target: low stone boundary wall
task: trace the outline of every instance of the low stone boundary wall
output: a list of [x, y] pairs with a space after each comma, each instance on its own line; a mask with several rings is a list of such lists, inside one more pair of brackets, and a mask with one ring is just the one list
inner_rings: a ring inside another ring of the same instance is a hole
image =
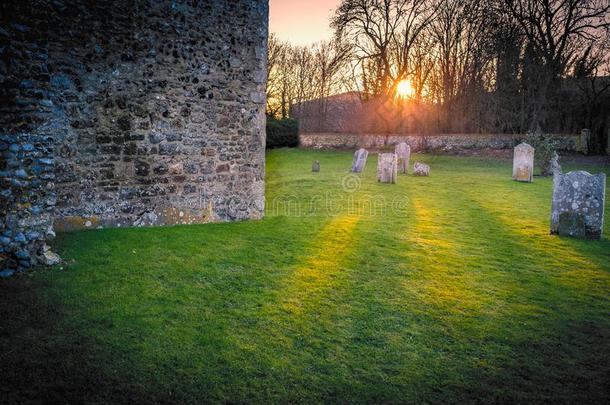
[[[463, 149], [511, 149], [527, 136], [522, 134], [450, 134], [428, 135], [404, 135], [390, 134], [386, 135], [372, 134], [317, 133], [299, 134], [300, 146], [307, 149], [333, 150], [366, 148], [367, 149], [382, 149], [403, 142], [409, 144], [414, 151], [429, 150], [436, 150], [447, 151]], [[566, 134], [553, 135], [558, 139], [560, 150], [584, 152], [588, 141], [588, 135], [584, 130], [582, 135]]]

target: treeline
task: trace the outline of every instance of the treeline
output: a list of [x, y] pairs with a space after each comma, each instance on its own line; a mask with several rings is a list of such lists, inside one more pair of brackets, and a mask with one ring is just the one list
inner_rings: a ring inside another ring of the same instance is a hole
[[604, 148], [610, 121], [610, 0], [342, 0], [330, 23], [335, 33], [333, 40], [308, 47], [293, 46], [270, 37], [269, 52], [268, 114], [287, 118], [307, 100], [321, 100], [316, 105], [325, 120], [328, 112], [326, 100], [332, 95], [350, 91], [359, 96], [364, 104], [371, 102], [388, 107], [389, 103], [405, 107], [395, 96], [398, 83], [408, 79], [413, 91], [408, 103], [413, 113], [409, 130], [420, 132], [487, 132], [522, 133], [530, 131], [550, 132], [573, 132], [586, 127], [592, 130], [594, 148]]

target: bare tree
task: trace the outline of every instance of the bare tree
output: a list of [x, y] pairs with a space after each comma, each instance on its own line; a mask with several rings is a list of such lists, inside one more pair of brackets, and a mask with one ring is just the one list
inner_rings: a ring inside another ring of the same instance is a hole
[[337, 38], [329, 42], [321, 42], [313, 46], [312, 49], [315, 71], [315, 97], [319, 100], [318, 111], [318, 118], [320, 127], [327, 118], [327, 99], [331, 94], [340, 92], [344, 87], [345, 81], [343, 77], [351, 52], [351, 47], [339, 38]]
[[[485, 131], [518, 133], [533, 129], [547, 131], [574, 131], [587, 125], [598, 137], [597, 144], [604, 142], [610, 119], [605, 111], [610, 109], [610, 79], [601, 76], [610, 74], [603, 68], [610, 65], [610, 0], [342, 0], [331, 21], [336, 34], [334, 40], [307, 47], [293, 46], [271, 37], [269, 53], [268, 113], [285, 118], [306, 106], [310, 128], [325, 128], [330, 111], [339, 111], [341, 101], [356, 108], [370, 131]], [[406, 79], [410, 81], [414, 95], [399, 103], [394, 96], [397, 83]], [[346, 89], [354, 92], [339, 96]]]
[[408, 77], [413, 71], [410, 66], [412, 58], [411, 52], [426, 26], [430, 23], [435, 11], [431, 1], [427, 0], [343, 0], [336, 12], [331, 24], [338, 36], [344, 37], [354, 45], [354, 56], [365, 80], [364, 86], [371, 94], [391, 94], [397, 82]]
[[281, 99], [287, 72], [286, 60], [289, 44], [282, 42], [273, 33], [269, 36], [268, 45], [267, 84], [266, 82], [267, 105], [266, 114], [272, 116], [276, 116], [282, 108]]
[[519, 25], [526, 44], [525, 65], [523, 69], [530, 72], [529, 83], [534, 85], [528, 107], [534, 112], [531, 122], [532, 127], [549, 126], [549, 114], [558, 101], [556, 92], [559, 87], [558, 81], [572, 70], [575, 63], [590, 45], [607, 37], [610, 24], [610, 1], [606, 0], [504, 0], [505, 9], [512, 15]]
[[436, 44], [437, 65], [433, 76], [432, 94], [442, 106], [441, 122], [445, 130], [449, 130], [453, 124], [457, 107], [466, 103], [471, 103], [476, 95], [481, 91], [484, 84], [484, 75], [492, 59], [488, 50], [491, 38], [488, 34], [490, 23], [487, 4], [481, 1], [442, 0], [435, 18], [432, 22], [429, 32]]

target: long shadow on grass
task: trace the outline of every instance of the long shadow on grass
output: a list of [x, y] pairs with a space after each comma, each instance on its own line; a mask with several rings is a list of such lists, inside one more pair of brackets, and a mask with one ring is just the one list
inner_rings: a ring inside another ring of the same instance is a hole
[[[53, 322], [40, 324], [33, 350], [19, 348], [14, 354], [10, 378], [28, 382], [28, 386], [18, 385], [9, 389], [16, 398], [43, 397], [49, 384], [71, 396], [85, 400], [111, 399], [115, 402], [124, 402], [135, 396], [143, 401], [175, 401], [247, 398], [248, 392], [238, 392], [247, 388], [242, 379], [252, 377], [247, 367], [252, 361], [247, 350], [234, 344], [229, 337], [247, 331], [249, 326], [257, 325], [256, 313], [283, 275], [283, 266], [293, 266], [300, 255], [300, 248], [313, 238], [320, 223], [310, 220], [308, 229], [285, 218], [275, 218], [259, 222], [151, 229], [108, 230], [64, 235], [59, 244], [63, 255], [68, 261], [65, 272], [36, 273], [36, 279], [50, 280], [34, 287], [23, 299], [29, 300], [43, 291], [49, 295], [44, 305], [17, 306], [10, 302], [3, 306], [24, 315], [23, 325], [36, 323], [33, 311], [43, 308], [53, 315]], [[19, 324], [6, 325], [6, 341], [32, 345], [32, 340]], [[40, 362], [34, 381], [28, 380], [28, 362]], [[87, 383], [91, 377], [108, 383]], [[3, 294], [3, 302], [12, 298], [7, 294]], [[26, 280], [14, 280], [18, 286]]]
[[306, 248], [300, 261], [284, 273], [284, 279], [272, 298], [262, 307], [257, 315], [267, 327], [252, 329], [249, 333], [230, 337], [243, 346], [251, 345], [255, 357], [264, 359], [265, 375], [253, 383], [261, 385], [250, 393], [261, 400], [300, 401], [314, 401], [327, 399], [327, 389], [333, 386], [337, 378], [343, 377], [335, 368], [334, 358], [341, 355], [335, 350], [340, 349], [341, 334], [336, 332], [341, 328], [341, 307], [346, 304], [341, 300], [341, 292], [346, 286], [346, 257], [353, 253], [354, 232], [359, 224], [359, 215], [344, 215], [328, 218], [325, 226]]
[[[82, 403], [154, 403], [153, 397], [145, 387], [98, 366], [99, 362], [107, 362], [117, 354], [109, 352], [100, 339], [78, 325], [65, 321], [74, 315], [74, 309], [62, 305], [53, 291], [53, 280], [37, 281], [22, 279], [0, 281], [0, 366], [2, 381], [0, 385], [0, 402], [8, 404], [39, 403], [49, 404]], [[118, 358], [115, 366], [118, 370], [124, 363]], [[106, 328], [113, 326], [101, 320]]]
[[[253, 383], [261, 385], [252, 391], [265, 400], [298, 401], [361, 401], [385, 396], [373, 394], [376, 362], [367, 357], [366, 347], [383, 346], [384, 338], [374, 338], [379, 320], [369, 311], [385, 316], [375, 296], [379, 291], [373, 292], [363, 271], [370, 270], [370, 263], [379, 263], [384, 260], [377, 248], [393, 249], [397, 244], [393, 237], [382, 232], [382, 240], [378, 240], [365, 229], [392, 229], [387, 222], [383, 225], [376, 224], [378, 217], [373, 216], [378, 209], [391, 209], [370, 203], [369, 198], [376, 190], [364, 189], [358, 196], [355, 206], [362, 208], [328, 218], [326, 225], [304, 250], [301, 260], [286, 272], [282, 287], [276, 290], [274, 297], [262, 308], [258, 316], [266, 324], [266, 328], [254, 328], [248, 333], [230, 336], [242, 346], [250, 345], [255, 357], [265, 359], [266, 374]], [[359, 370], [364, 370], [371, 378], [367, 381], [360, 378]], [[387, 283], [379, 286], [382, 293], [394, 284]], [[362, 316], [364, 322], [354, 327], [353, 320]], [[354, 358], [351, 353], [355, 344], [358, 354]], [[394, 398], [386, 394], [385, 398]]]
[[[547, 235], [545, 221], [528, 217], [527, 213], [514, 209], [492, 194], [481, 195], [470, 191], [462, 203], [473, 207], [471, 221], [478, 220], [485, 228], [488, 239], [485, 248], [488, 258], [509, 257], [513, 264], [502, 276], [505, 292], [496, 296], [500, 304], [495, 321], [488, 329], [488, 337], [498, 337], [509, 350], [495, 360], [500, 367], [496, 372], [476, 373], [478, 381], [487, 385], [488, 394], [519, 401], [524, 400], [546, 401], [550, 400], [599, 401], [605, 397], [605, 374], [607, 367], [594, 353], [598, 347], [608, 346], [608, 318], [606, 314], [609, 279], [607, 271], [590, 259], [596, 255], [581, 255], [565, 240]], [[484, 276], [489, 276], [494, 269], [490, 267]]]
[[[411, 341], [419, 334], [430, 335], [429, 327], [433, 329], [433, 318], [425, 313], [426, 308], [415, 308], [404, 300], [403, 280], [411, 270], [405, 263], [396, 260], [397, 253], [403, 249], [401, 237], [411, 230], [413, 216], [407, 206], [398, 212], [386, 211], [386, 215], [363, 215], [349, 238], [339, 238], [321, 233], [317, 248], [310, 251], [299, 267], [293, 270], [293, 277], [286, 279], [295, 286], [285, 290], [291, 298], [289, 310], [282, 314], [282, 300], [270, 304], [269, 316], [278, 319], [279, 334], [285, 335], [293, 346], [271, 346], [274, 353], [281, 353], [295, 364], [283, 370], [292, 376], [283, 381], [293, 385], [296, 392], [281, 399], [298, 400], [363, 402], [372, 401], [413, 401], [418, 399], [418, 386], [405, 384], [405, 381], [420, 381], [421, 372], [412, 363], [423, 364], [419, 350], [425, 350], [425, 345], [413, 346]], [[365, 200], [389, 188], [406, 199], [409, 195], [402, 187], [387, 185], [365, 186], [361, 199]], [[303, 276], [311, 271], [329, 273], [323, 277], [315, 276], [310, 283], [303, 282]], [[340, 249], [334, 248], [340, 240]], [[346, 220], [338, 219], [340, 225]]]
[[[362, 304], [354, 307], [353, 339], [349, 357], [353, 367], [354, 386], [359, 388], [354, 400], [373, 401], [454, 401], [461, 397], [468, 398], [469, 383], [476, 387], [476, 382], [465, 379], [455, 370], [461, 370], [474, 348], [461, 336], [468, 324], [476, 324], [491, 298], [479, 291], [476, 277], [464, 269], [469, 263], [469, 257], [461, 255], [467, 244], [452, 233], [446, 234], [457, 226], [459, 205], [440, 206], [435, 198], [443, 199], [442, 193], [432, 190], [420, 180], [408, 179], [410, 191], [410, 206], [406, 213], [386, 218], [377, 218], [367, 223], [368, 227], [362, 229], [359, 248], [366, 252], [371, 241], [382, 241], [374, 245], [375, 250], [381, 250], [378, 260], [366, 261], [354, 273], [353, 301]], [[433, 194], [429, 199], [421, 196]]]
[[[382, 263], [378, 262], [368, 268], [377, 270], [369, 273], [360, 268], [358, 274], [367, 274], [369, 283], [355, 283], [352, 287], [361, 294], [356, 301], [367, 303], [366, 310], [353, 315], [354, 335], [366, 342], [363, 347], [353, 347], [349, 362], [353, 367], [359, 399], [453, 401], [460, 399], [489, 401], [506, 400], [603, 399], [604, 365], [591, 353], [597, 345], [603, 344], [607, 321], [603, 314], [603, 295], [595, 294], [594, 301], [579, 299], [579, 294], [549, 275], [558, 265], [570, 266], [587, 263], [586, 258], [569, 258], [549, 265], [550, 257], [517, 233], [470, 197], [452, 190], [450, 206], [439, 204], [444, 192], [414, 193], [413, 204], [418, 219], [409, 227], [397, 218], [393, 219], [395, 226], [379, 221], [361, 227], [359, 240], [369, 241], [381, 232], [398, 235], [402, 229], [409, 233], [404, 258], [410, 270], [404, 273], [404, 294], [396, 294], [396, 288], [374, 289], [366, 285], [387, 285], [388, 274], [378, 270]], [[360, 368], [363, 356], [368, 363]]]

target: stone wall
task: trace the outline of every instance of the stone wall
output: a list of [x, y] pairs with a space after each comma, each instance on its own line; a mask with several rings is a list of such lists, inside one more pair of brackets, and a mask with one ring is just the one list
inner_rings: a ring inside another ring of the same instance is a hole
[[[405, 135], [353, 134], [329, 133], [299, 134], [300, 147], [311, 149], [334, 150], [352, 150], [360, 148], [375, 150], [391, 147], [404, 141], [410, 146], [412, 151], [432, 150], [449, 152], [454, 150], [469, 149], [511, 149], [527, 136], [518, 134], [450, 134], [428, 135]], [[559, 149], [569, 151], [581, 151], [587, 141], [582, 138], [586, 135], [554, 135], [559, 143]]]
[[55, 236], [53, 229], [53, 214], [56, 198], [54, 186], [53, 138], [41, 135], [22, 134], [16, 135], [0, 135], [0, 148], [2, 159], [2, 169], [0, 173], [1, 190], [0, 195], [0, 208], [2, 215], [0, 224], [2, 231], [0, 238], [0, 255], [6, 262], [0, 270], [12, 274], [12, 269], [23, 268], [42, 262], [46, 240]]
[[[266, 0], [147, 1], [127, 0], [92, 2], [85, 0], [6, 0], [0, 4], [0, 131], [2, 138], [2, 236], [12, 240], [29, 229], [42, 233], [53, 220], [56, 230], [118, 226], [180, 224], [260, 218], [264, 209], [264, 182], [266, 49], [268, 4]], [[8, 217], [25, 219], [18, 226]]]

